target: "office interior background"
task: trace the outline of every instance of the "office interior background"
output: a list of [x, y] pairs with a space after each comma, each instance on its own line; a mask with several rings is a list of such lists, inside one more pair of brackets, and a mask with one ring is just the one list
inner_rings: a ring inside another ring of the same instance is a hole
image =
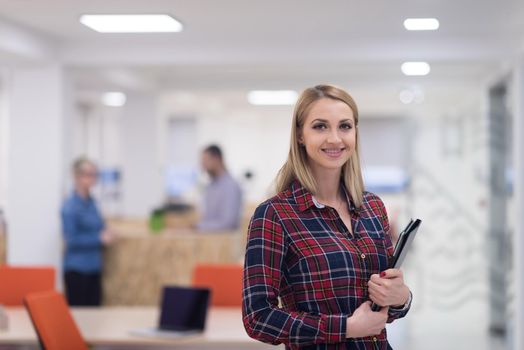
[[[414, 305], [408, 317], [391, 325], [391, 342], [399, 349], [524, 349], [523, 212], [524, 184], [524, 2], [515, 0], [413, 1], [314, 1], [166, 0], [100, 1], [56, 0], [26, 1], [0, 0], [0, 207], [7, 225], [6, 251], [8, 264], [27, 265], [49, 264], [61, 269], [62, 238], [59, 215], [61, 202], [71, 189], [70, 165], [74, 158], [84, 154], [97, 162], [102, 174], [96, 193], [105, 217], [143, 220], [169, 199], [197, 206], [205, 180], [199, 165], [200, 150], [211, 142], [222, 146], [229, 171], [243, 186], [247, 212], [272, 194], [272, 180], [287, 157], [294, 93], [323, 82], [341, 86], [351, 93], [360, 108], [364, 175], [367, 188], [383, 197], [395, 229], [400, 230], [412, 216], [424, 220], [405, 268], [406, 279], [414, 294]], [[178, 33], [98, 33], [79, 22], [81, 14], [168, 14], [180, 21], [184, 28]], [[406, 18], [438, 18], [437, 30], [409, 31], [403, 25]], [[406, 75], [401, 68], [404, 62], [425, 62], [430, 66], [426, 75]], [[287, 92], [262, 101], [253, 99], [253, 91]]]

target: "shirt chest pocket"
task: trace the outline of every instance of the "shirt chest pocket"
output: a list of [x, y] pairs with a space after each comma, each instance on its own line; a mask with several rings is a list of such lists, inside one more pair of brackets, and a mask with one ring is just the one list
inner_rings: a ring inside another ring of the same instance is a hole
[[369, 218], [364, 218], [360, 220], [359, 231], [360, 235], [364, 237], [366, 236], [372, 239], [381, 240], [385, 239], [385, 234], [382, 222], [378, 217], [371, 217]]
[[373, 270], [382, 271], [389, 268], [389, 264], [388, 245], [389, 241], [383, 228], [381, 220], [376, 217], [371, 218], [367, 218], [361, 221], [361, 225], [359, 231], [359, 237], [357, 241], [357, 245], [364, 256], [370, 257], [370, 259], [366, 259], [367, 262]]

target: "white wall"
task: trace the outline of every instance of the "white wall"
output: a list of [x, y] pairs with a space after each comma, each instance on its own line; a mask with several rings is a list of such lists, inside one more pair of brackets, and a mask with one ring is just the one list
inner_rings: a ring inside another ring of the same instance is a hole
[[9, 119], [9, 155], [7, 205], [7, 219], [9, 224], [8, 255], [8, 264], [50, 264], [59, 267], [61, 262], [61, 251], [62, 243], [59, 216], [61, 201], [61, 191], [63, 183], [63, 159], [64, 77], [62, 69], [58, 64], [38, 67], [14, 69], [11, 73], [8, 89], [9, 103], [8, 115]]
[[[93, 160], [102, 168], [120, 169], [122, 176], [119, 192], [121, 197], [105, 196], [100, 187], [95, 188], [94, 193], [98, 200], [101, 209], [106, 216], [119, 216], [145, 218], [149, 216], [151, 210], [163, 204], [165, 200], [164, 183], [165, 156], [159, 148], [160, 140], [168, 130], [167, 125], [159, 124], [157, 97], [152, 94], [137, 92], [127, 92], [127, 101], [123, 107], [110, 107], [102, 105], [101, 100], [104, 90], [77, 94], [75, 97], [77, 101], [73, 120], [70, 124], [72, 155], [68, 162], [79, 156], [86, 156]], [[66, 181], [70, 188], [71, 182], [70, 176]]]
[[150, 214], [151, 210], [162, 204], [164, 199], [163, 187], [164, 183], [163, 172], [158, 161], [157, 106], [155, 97], [151, 95], [134, 93], [136, 94], [128, 94], [126, 104], [122, 110], [121, 132], [122, 141], [121, 146], [122, 162], [123, 214], [127, 216], [144, 218]]
[[515, 66], [513, 77], [513, 95], [514, 127], [513, 134], [514, 146], [514, 179], [515, 209], [513, 214], [515, 219], [515, 231], [513, 245], [513, 258], [514, 268], [512, 280], [514, 286], [515, 300], [515, 310], [513, 314], [513, 327], [511, 330], [513, 349], [520, 349], [524, 348], [524, 61], [521, 59]]
[[8, 73], [6, 69], [0, 69], [0, 209], [4, 210], [7, 202], [7, 191], [8, 147], [8, 107], [7, 93], [8, 81]]
[[[159, 101], [160, 114], [162, 125], [167, 125], [167, 120], [174, 115], [194, 115], [197, 121], [197, 145], [200, 150], [212, 143], [216, 143], [222, 147], [227, 167], [234, 177], [246, 186], [246, 201], [250, 203], [257, 203], [269, 197], [273, 180], [286, 159], [289, 148], [289, 141], [292, 112], [292, 106], [276, 107], [257, 107], [249, 105], [245, 99], [245, 95], [240, 92], [201, 93], [195, 93], [194, 99], [187, 98], [187, 94], [171, 93], [164, 94]], [[164, 128], [160, 128], [161, 150], [167, 147]], [[244, 173], [249, 169], [254, 175], [253, 179], [247, 184], [244, 178]]]

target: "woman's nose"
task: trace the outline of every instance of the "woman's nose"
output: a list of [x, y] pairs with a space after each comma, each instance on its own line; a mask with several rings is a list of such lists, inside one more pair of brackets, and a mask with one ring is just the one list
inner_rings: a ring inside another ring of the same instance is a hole
[[330, 143], [339, 143], [341, 140], [338, 130], [334, 130], [329, 133], [327, 141]]

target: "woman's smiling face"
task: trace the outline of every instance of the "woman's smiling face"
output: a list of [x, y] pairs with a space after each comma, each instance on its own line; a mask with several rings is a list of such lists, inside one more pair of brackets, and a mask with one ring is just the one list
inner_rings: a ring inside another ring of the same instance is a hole
[[353, 112], [347, 104], [341, 101], [329, 98], [322, 98], [312, 104], [299, 133], [299, 142], [305, 147], [308, 157], [310, 166], [317, 170], [330, 170], [341, 169], [343, 165], [347, 162], [355, 150], [356, 142], [356, 127]]

